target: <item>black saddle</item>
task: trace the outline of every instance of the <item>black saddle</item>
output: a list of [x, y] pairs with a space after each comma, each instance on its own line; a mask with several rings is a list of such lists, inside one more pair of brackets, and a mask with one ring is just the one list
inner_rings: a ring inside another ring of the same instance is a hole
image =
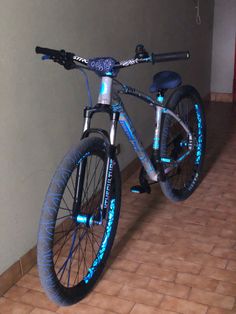
[[182, 82], [181, 76], [177, 73], [172, 71], [161, 71], [163, 72], [159, 72], [153, 76], [153, 82], [151, 86], [150, 87], [150, 92], [152, 93], [156, 93], [160, 90], [175, 88], [181, 84]]

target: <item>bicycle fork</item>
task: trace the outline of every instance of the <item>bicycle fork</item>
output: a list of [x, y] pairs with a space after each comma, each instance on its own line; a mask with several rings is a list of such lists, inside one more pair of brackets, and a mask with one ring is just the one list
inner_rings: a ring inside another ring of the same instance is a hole
[[115, 144], [117, 125], [117, 123], [119, 119], [119, 115], [117, 112], [113, 112], [115, 113], [112, 113], [112, 117], [110, 130], [109, 139], [110, 137], [110, 142], [108, 155], [106, 167], [105, 178], [105, 182], [104, 186], [103, 195], [101, 206], [101, 208], [103, 212], [103, 217], [109, 203], [109, 199], [111, 192], [112, 176], [114, 160], [115, 155], [116, 151]]
[[[85, 111], [85, 117], [83, 134], [82, 138], [86, 138], [89, 134], [94, 133], [98, 133], [103, 136], [106, 143], [107, 156], [106, 163], [104, 169], [104, 181], [100, 206], [99, 211], [99, 215], [94, 216], [80, 213], [81, 203], [81, 199], [83, 188], [83, 184], [85, 172], [86, 164], [87, 160], [86, 159], [81, 162], [78, 167], [77, 174], [76, 193], [74, 201], [74, 207], [76, 208], [74, 211], [74, 216], [78, 223], [86, 224], [88, 228], [93, 224], [101, 224], [106, 215], [109, 204], [111, 201], [110, 197], [111, 193], [113, 170], [116, 149], [115, 144], [117, 125], [119, 118], [119, 112], [112, 112], [110, 108], [106, 105], [100, 105], [100, 104], [92, 109], [86, 108]], [[105, 130], [99, 129], [90, 128], [90, 123], [92, 115], [97, 112], [109, 112], [111, 119], [110, 133], [108, 134]]]

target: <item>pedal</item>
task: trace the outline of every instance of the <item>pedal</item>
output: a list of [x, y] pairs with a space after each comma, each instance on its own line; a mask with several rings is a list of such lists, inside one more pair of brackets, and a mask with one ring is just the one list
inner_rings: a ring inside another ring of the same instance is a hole
[[137, 193], [139, 194], [144, 193], [148, 193], [148, 195], [151, 191], [150, 187], [149, 186], [145, 187], [141, 186], [142, 185], [137, 185], [132, 187], [131, 186], [130, 191], [133, 193]]

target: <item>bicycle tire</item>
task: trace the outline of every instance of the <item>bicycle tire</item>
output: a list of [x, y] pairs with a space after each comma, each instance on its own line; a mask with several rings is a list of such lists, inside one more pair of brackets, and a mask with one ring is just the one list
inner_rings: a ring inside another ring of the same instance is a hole
[[[111, 250], [117, 227], [119, 216], [121, 197], [121, 184], [119, 167], [116, 157], [113, 161], [112, 179], [108, 204], [108, 209], [102, 225], [93, 225], [83, 224], [76, 222], [71, 205], [74, 201], [74, 194], [69, 189], [74, 186], [74, 192], [78, 191], [76, 183], [82, 175], [79, 171], [79, 167], [84, 167], [83, 182], [83, 187], [81, 197], [80, 209], [85, 214], [91, 215], [97, 213], [101, 200], [102, 191], [104, 186], [105, 168], [108, 152], [106, 145], [103, 139], [97, 137], [85, 138], [75, 147], [67, 153], [55, 172], [46, 195], [41, 214], [38, 236], [37, 253], [37, 259], [39, 275], [42, 285], [48, 297], [60, 306], [68, 306], [76, 303], [85, 297], [92, 289], [103, 271]], [[97, 176], [100, 185], [94, 190], [94, 184], [91, 188], [91, 179]], [[92, 174], [92, 167], [96, 168]], [[68, 199], [73, 199], [70, 204]]]
[[[191, 154], [184, 159], [180, 164], [169, 173], [166, 176], [165, 180], [160, 182], [161, 189], [167, 198], [174, 202], [186, 200], [194, 191], [200, 183], [205, 152], [206, 136], [206, 127], [203, 103], [199, 94], [195, 88], [187, 85], [188, 86], [182, 86], [176, 89], [169, 98], [166, 103], [166, 107], [170, 109], [179, 116], [188, 127], [193, 134], [194, 138], [194, 148]], [[188, 139], [186, 139], [186, 133], [180, 125], [172, 116], [165, 114], [162, 123], [162, 129], [160, 141], [160, 154], [161, 158], [166, 158], [176, 160], [188, 150]], [[165, 169], [168, 167], [168, 163], [163, 163]]]

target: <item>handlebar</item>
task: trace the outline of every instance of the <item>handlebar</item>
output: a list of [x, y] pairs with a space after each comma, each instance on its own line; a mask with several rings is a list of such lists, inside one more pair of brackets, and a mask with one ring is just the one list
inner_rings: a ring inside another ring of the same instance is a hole
[[35, 51], [38, 54], [43, 54], [42, 59], [50, 59], [62, 65], [67, 69], [72, 69], [78, 67], [75, 62], [82, 64], [92, 70], [101, 75], [107, 72], [107, 65], [109, 65], [109, 71], [115, 70], [117, 75], [119, 69], [141, 63], [154, 63], [174, 61], [181, 60], [186, 60], [190, 58], [190, 54], [189, 51], [176, 52], [156, 54], [152, 53], [150, 57], [142, 45], [138, 45], [136, 48], [136, 53], [135, 58], [118, 62], [114, 59], [110, 57], [104, 58], [100, 58], [88, 59], [78, 56], [73, 53], [62, 50], [57, 50], [46, 48], [36, 46]]

